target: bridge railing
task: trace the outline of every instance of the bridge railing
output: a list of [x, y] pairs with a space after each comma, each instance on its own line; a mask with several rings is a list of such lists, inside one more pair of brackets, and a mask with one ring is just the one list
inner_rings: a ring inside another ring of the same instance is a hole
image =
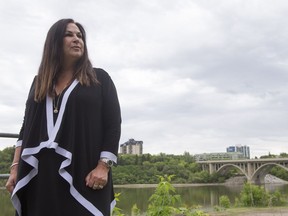
[[[9, 133], [1, 133], [0, 131], [0, 138], [14, 138], [15, 139], [19, 137], [19, 134]], [[9, 176], [9, 174], [0, 174], [0, 179], [7, 179]]]

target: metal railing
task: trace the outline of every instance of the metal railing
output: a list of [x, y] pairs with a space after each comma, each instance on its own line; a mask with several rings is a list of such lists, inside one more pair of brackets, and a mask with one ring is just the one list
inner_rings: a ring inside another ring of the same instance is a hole
[[0, 137], [5, 138], [18, 138], [19, 136], [19, 134], [7, 133], [1, 133], [0, 131]]
[[[7, 133], [0, 133], [0, 138], [18, 138], [19, 136], [19, 134]], [[7, 179], [8, 178], [10, 174], [0, 174], [0, 179]]]
[[0, 174], [0, 179], [8, 179], [10, 174]]

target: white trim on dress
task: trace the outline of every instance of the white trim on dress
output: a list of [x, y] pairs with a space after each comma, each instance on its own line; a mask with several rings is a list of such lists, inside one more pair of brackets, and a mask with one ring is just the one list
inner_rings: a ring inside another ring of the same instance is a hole
[[111, 160], [115, 163], [117, 163], [117, 156], [114, 154], [110, 152], [106, 151], [102, 151], [100, 155], [100, 158], [107, 158]]
[[18, 140], [16, 143], [15, 147], [17, 148], [18, 147], [22, 146], [22, 140]]

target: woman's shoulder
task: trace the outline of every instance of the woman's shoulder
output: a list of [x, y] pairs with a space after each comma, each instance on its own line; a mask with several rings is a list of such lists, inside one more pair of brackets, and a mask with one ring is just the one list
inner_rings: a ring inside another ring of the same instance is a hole
[[97, 78], [100, 77], [98, 78], [102, 77], [100, 78], [104, 77], [102, 78], [109, 77], [109, 75], [104, 69], [100, 68], [93, 68], [97, 76]]
[[100, 68], [93, 68], [96, 74], [97, 80], [101, 83], [110, 82], [111, 80], [111, 78], [109, 74], [104, 69]]

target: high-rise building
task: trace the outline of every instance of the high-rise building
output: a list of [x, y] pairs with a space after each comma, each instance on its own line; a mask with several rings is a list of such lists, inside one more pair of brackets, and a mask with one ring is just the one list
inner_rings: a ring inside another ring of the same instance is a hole
[[120, 153], [123, 154], [131, 154], [142, 155], [143, 153], [143, 141], [137, 141], [133, 139], [129, 139], [128, 141], [120, 145]]
[[234, 146], [230, 146], [226, 148], [226, 152], [235, 152], [242, 153], [244, 157], [245, 158], [250, 159], [250, 150], [249, 146], [243, 145], [245, 146], [240, 145], [236, 145]]

